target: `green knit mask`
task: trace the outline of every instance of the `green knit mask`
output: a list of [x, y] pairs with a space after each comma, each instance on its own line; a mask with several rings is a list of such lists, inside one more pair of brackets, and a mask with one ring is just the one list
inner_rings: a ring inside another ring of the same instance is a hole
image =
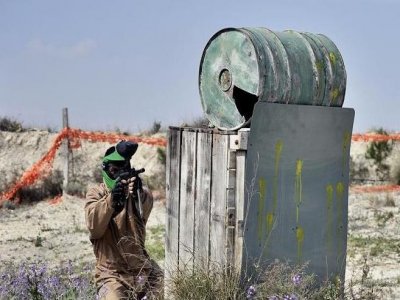
[[108, 174], [103, 170], [102, 173], [103, 180], [104, 184], [108, 187], [108, 189], [112, 190], [115, 187], [116, 183], [117, 180], [115, 179], [110, 178]]
[[112, 162], [114, 161], [118, 162], [125, 161], [125, 158], [118, 153], [116, 149], [115, 151], [111, 153], [103, 158], [103, 168], [102, 173], [103, 181], [107, 187], [111, 190], [115, 187], [116, 183], [116, 179], [112, 179], [107, 173], [106, 171], [108, 162]]

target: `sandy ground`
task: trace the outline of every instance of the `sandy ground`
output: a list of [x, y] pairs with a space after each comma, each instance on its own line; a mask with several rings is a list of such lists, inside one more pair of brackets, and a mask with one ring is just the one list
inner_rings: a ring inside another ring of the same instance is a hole
[[[65, 195], [60, 202], [53, 204], [49, 201], [43, 201], [30, 205], [23, 205], [14, 210], [4, 209], [0, 209], [0, 262], [5, 260], [20, 261], [28, 259], [33, 260], [42, 260], [52, 264], [57, 265], [61, 262], [70, 260], [76, 263], [92, 263], [95, 259], [89, 237], [85, 224], [84, 215], [84, 206], [85, 200], [81, 198]], [[148, 229], [165, 223], [165, 206], [163, 201], [155, 201], [152, 213], [147, 225]]]
[[[21, 206], [14, 210], [0, 209], [0, 261], [6, 261], [41, 260], [55, 266], [62, 262], [70, 260], [77, 264], [94, 262], [94, 257], [85, 224], [83, 210], [85, 199], [64, 195], [61, 202], [54, 204], [49, 201], [42, 201], [34, 204]], [[363, 269], [368, 268], [368, 279], [378, 288], [382, 289], [388, 299], [399, 299], [400, 286], [399, 282], [400, 276], [400, 212], [400, 193], [393, 193], [389, 194], [351, 194], [349, 198], [349, 239], [346, 272], [346, 282], [361, 280]], [[165, 224], [166, 209], [164, 201], [156, 201], [147, 225], [150, 228]], [[355, 237], [362, 238], [367, 244], [356, 245], [351, 240]], [[375, 242], [381, 241], [381, 246]]]
[[[67, 195], [64, 195], [61, 202], [54, 204], [49, 201], [42, 201], [27, 205], [22, 205], [14, 210], [0, 208], [0, 263], [6, 260], [21, 261], [26, 259], [46, 261], [50, 264], [56, 265], [63, 261], [71, 260], [77, 263], [94, 262], [94, 257], [84, 221], [84, 199]], [[346, 272], [346, 282], [356, 281], [361, 279], [363, 273], [376, 288], [383, 291], [382, 299], [400, 299], [400, 192], [384, 193], [354, 193], [350, 190], [349, 203], [349, 219], [348, 250]], [[0, 172], [4, 174], [0, 192], [4, 191], [12, 177], [29, 167], [43, 155], [51, 145], [55, 135], [40, 131], [36, 132], [14, 134], [0, 132]], [[107, 143], [93, 143], [83, 142], [81, 148], [74, 152], [74, 156], [77, 161], [74, 171], [79, 181], [89, 183], [106, 148], [111, 146]], [[141, 145], [135, 157], [136, 167], [146, 167], [146, 174], [157, 174], [160, 168], [155, 147]], [[374, 178], [373, 165], [364, 159], [366, 143], [352, 144], [351, 155], [356, 164], [368, 167], [371, 171], [370, 178]], [[148, 228], [165, 224], [165, 200], [157, 200], [148, 223]], [[396, 145], [397, 149], [389, 159], [390, 165], [400, 161], [400, 147]], [[61, 169], [63, 163], [58, 153], [53, 167]]]

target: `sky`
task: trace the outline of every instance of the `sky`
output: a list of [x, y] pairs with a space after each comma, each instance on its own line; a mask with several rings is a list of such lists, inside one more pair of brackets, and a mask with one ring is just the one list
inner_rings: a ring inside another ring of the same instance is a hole
[[356, 110], [353, 132], [362, 133], [372, 129], [382, 127], [390, 131], [400, 131], [400, 33], [400, 0], [338, 0], [220, 1], [216, 0], [180, 1], [165, 0], [161, 1], [144, 0], [140, 1], [71, 0], [67, 1], [43, 0], [0, 0], [0, 117], [6, 116], [23, 122], [24, 126], [58, 129], [62, 127], [62, 108], [68, 107], [70, 127], [88, 130], [117, 130], [136, 132], [150, 128], [154, 122], [161, 122], [162, 126], [177, 126], [203, 116], [199, 92], [198, 75], [202, 53], [207, 43], [216, 32], [227, 27], [264, 27], [274, 31], [293, 30], [324, 34], [334, 42], [341, 52], [347, 72], [347, 85], [344, 106]]

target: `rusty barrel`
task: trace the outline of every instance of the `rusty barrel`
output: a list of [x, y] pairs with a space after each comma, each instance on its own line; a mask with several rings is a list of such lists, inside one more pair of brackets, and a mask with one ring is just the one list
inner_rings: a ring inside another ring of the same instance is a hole
[[346, 84], [346, 72], [342, 57], [337, 47], [329, 38], [324, 35], [289, 30], [278, 32], [263, 28], [227, 28], [218, 32], [210, 39], [205, 48], [202, 55], [199, 72], [199, 86], [201, 101], [204, 113], [213, 125], [224, 130], [233, 130], [248, 126], [252, 117], [254, 105], [257, 101], [292, 104], [341, 107], [344, 100]]

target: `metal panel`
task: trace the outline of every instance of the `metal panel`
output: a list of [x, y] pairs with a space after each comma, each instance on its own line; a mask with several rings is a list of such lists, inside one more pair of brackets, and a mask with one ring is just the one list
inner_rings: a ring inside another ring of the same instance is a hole
[[347, 224], [349, 157], [351, 136], [355, 110], [341, 108], [278, 104], [258, 102], [255, 107], [249, 139], [246, 167], [246, 188], [249, 192], [245, 199], [244, 208], [248, 209], [244, 224], [243, 264], [249, 271], [254, 263], [266, 263], [275, 259], [289, 260], [295, 263], [303, 263], [309, 261], [309, 270], [318, 275], [321, 280], [338, 276], [344, 281], [347, 238]]

